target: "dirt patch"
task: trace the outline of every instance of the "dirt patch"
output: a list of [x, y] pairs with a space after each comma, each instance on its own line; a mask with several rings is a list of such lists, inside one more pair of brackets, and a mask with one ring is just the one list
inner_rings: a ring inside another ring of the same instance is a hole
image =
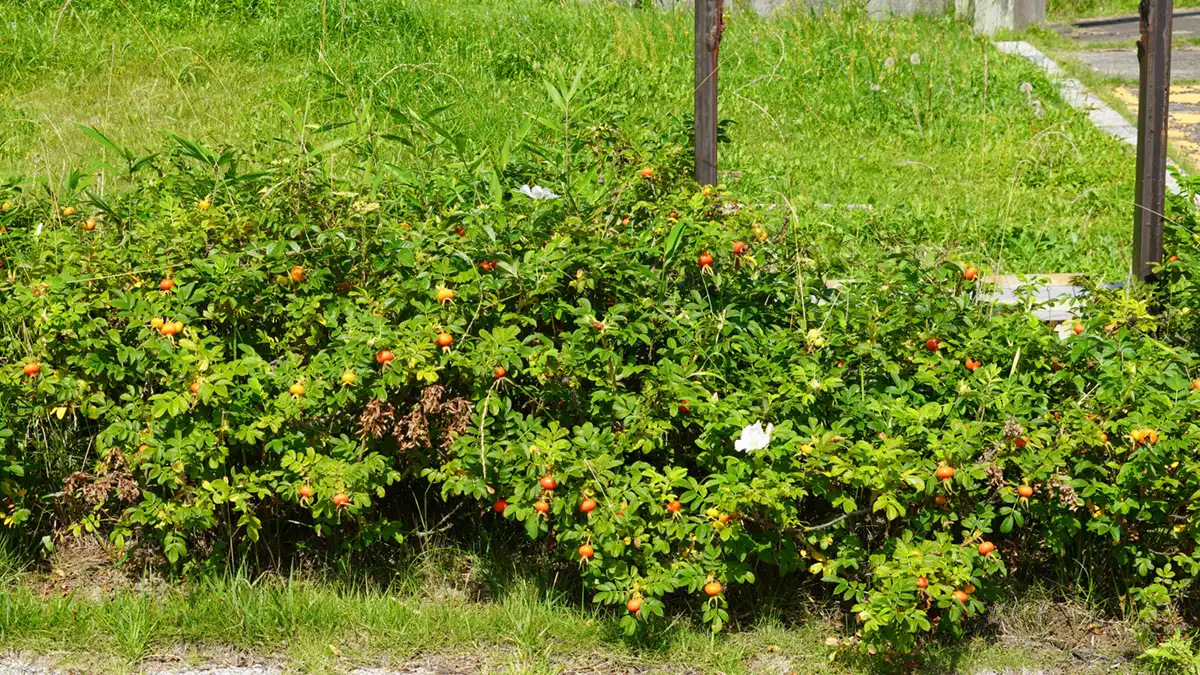
[[[666, 664], [649, 664], [634, 658], [620, 657], [594, 652], [566, 658], [559, 656], [523, 656], [517, 651], [496, 646], [474, 654], [429, 654], [410, 659], [401, 664], [384, 663], [379, 666], [348, 667], [343, 671], [355, 675], [476, 675], [521, 672], [548, 672], [560, 675], [701, 675], [703, 671], [682, 663]], [[760, 670], [751, 668], [749, 672], [775, 675], [792, 671]]]
[[104, 542], [94, 536], [66, 537], [59, 542], [48, 562], [44, 573], [26, 576], [24, 583], [41, 597], [74, 595], [92, 600], [100, 600], [117, 590], [132, 590], [140, 592], [150, 592], [164, 590], [168, 585], [162, 577], [151, 572], [144, 572], [129, 565], [118, 565], [112, 559]]
[[1082, 603], [1025, 597], [1019, 602], [1005, 603], [992, 608], [990, 618], [996, 629], [995, 639], [999, 644], [1044, 656], [1056, 662], [1069, 664], [1060, 672], [1079, 673], [1109, 673], [1133, 663], [1141, 650], [1129, 625], [1115, 619], [1103, 617]]

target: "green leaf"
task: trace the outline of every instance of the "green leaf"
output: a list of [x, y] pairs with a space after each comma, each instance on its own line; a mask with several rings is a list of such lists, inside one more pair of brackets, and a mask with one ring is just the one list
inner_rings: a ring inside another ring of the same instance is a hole
[[665, 242], [663, 249], [663, 258], [666, 263], [670, 263], [673, 259], [681, 243], [684, 234], [688, 226], [686, 222], [681, 221], [674, 226], [670, 232]]

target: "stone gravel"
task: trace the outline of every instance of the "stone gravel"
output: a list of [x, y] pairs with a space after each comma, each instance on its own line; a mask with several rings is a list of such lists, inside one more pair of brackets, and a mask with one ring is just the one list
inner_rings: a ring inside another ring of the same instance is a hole
[[[146, 675], [282, 675], [283, 669], [268, 665], [246, 666], [234, 666], [212, 665], [212, 666], [151, 668], [141, 671]], [[9, 656], [0, 659], [0, 675], [83, 675], [93, 672], [79, 669], [61, 669], [52, 667], [47, 659], [30, 660], [26, 658]], [[444, 675], [447, 671], [435, 670], [422, 665], [400, 670], [381, 668], [358, 668], [348, 671], [346, 675]]]
[[[283, 675], [283, 669], [272, 665], [226, 665], [214, 664], [189, 667], [175, 666], [151, 666], [139, 671], [145, 675]], [[0, 675], [87, 675], [100, 672], [92, 670], [53, 668], [48, 658], [11, 655], [0, 656]], [[389, 668], [357, 668], [346, 671], [347, 675], [459, 675], [472, 672], [475, 668], [461, 669], [465, 664], [445, 668], [414, 664], [398, 670]], [[1064, 671], [1057, 669], [1025, 668], [1007, 669], [979, 669], [970, 671], [970, 675], [1064, 675]], [[781, 662], [768, 664], [758, 663], [755, 672], [790, 674], [798, 672], [789, 664]], [[697, 672], [683, 667], [679, 673], [692, 673]], [[654, 673], [669, 673], [669, 670], [655, 670]], [[603, 672], [589, 669], [580, 672]], [[577, 672], [569, 668], [563, 672]]]

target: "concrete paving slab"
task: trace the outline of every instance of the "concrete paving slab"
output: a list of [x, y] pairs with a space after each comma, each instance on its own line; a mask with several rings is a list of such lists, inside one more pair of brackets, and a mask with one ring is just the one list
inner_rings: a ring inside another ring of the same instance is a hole
[[[978, 301], [985, 304], [1018, 305], [1024, 302], [1024, 296], [1028, 293], [1040, 306], [1031, 312], [1039, 319], [1048, 322], [1060, 322], [1078, 318], [1078, 305], [1086, 296], [1086, 289], [1072, 283], [1081, 274], [1065, 273], [1047, 274], [1015, 275], [991, 275], [982, 277], [980, 291], [975, 295]], [[825, 287], [832, 291], [843, 289], [855, 281], [847, 279], [831, 279], [824, 282]], [[1107, 288], [1121, 288], [1124, 284], [1117, 282], [1102, 285]]]

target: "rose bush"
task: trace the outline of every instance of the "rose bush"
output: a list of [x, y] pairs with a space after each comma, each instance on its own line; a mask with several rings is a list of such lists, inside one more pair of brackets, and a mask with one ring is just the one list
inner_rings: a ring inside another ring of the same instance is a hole
[[1030, 314], [1032, 294], [1017, 308], [987, 304], [975, 261], [921, 262], [901, 255], [831, 290], [797, 238], [789, 205], [759, 206], [689, 182], [686, 151], [594, 128], [567, 175], [532, 151], [492, 163], [434, 162], [361, 182], [330, 174], [316, 161], [266, 161], [185, 141], [157, 157], [129, 161], [129, 184], [116, 195], [96, 196], [82, 174], [43, 194], [15, 182], [3, 189], [0, 318], [0, 480], [6, 524], [40, 534], [55, 524], [108, 536], [115, 551], [150, 547], [178, 567], [197, 549], [228, 557], [257, 544], [267, 529], [298, 521], [347, 551], [402, 539], [407, 530], [404, 492], [431, 481], [446, 500], [544, 541], [592, 587], [595, 601], [619, 608], [630, 633], [691, 596], [714, 629], [729, 621], [727, 601], [763, 573], [817, 575], [857, 618], [864, 645], [905, 651], [926, 633], [962, 631], [964, 619], [985, 612], [1002, 576], [1082, 563], [1106, 571], [1130, 608], [1148, 615], [1178, 607], [1200, 571], [1194, 496], [1200, 488], [1197, 442], [1200, 245], [1184, 228], [1173, 233], [1161, 288], [1111, 291], [1094, 286], [1077, 324], [1047, 325]]

